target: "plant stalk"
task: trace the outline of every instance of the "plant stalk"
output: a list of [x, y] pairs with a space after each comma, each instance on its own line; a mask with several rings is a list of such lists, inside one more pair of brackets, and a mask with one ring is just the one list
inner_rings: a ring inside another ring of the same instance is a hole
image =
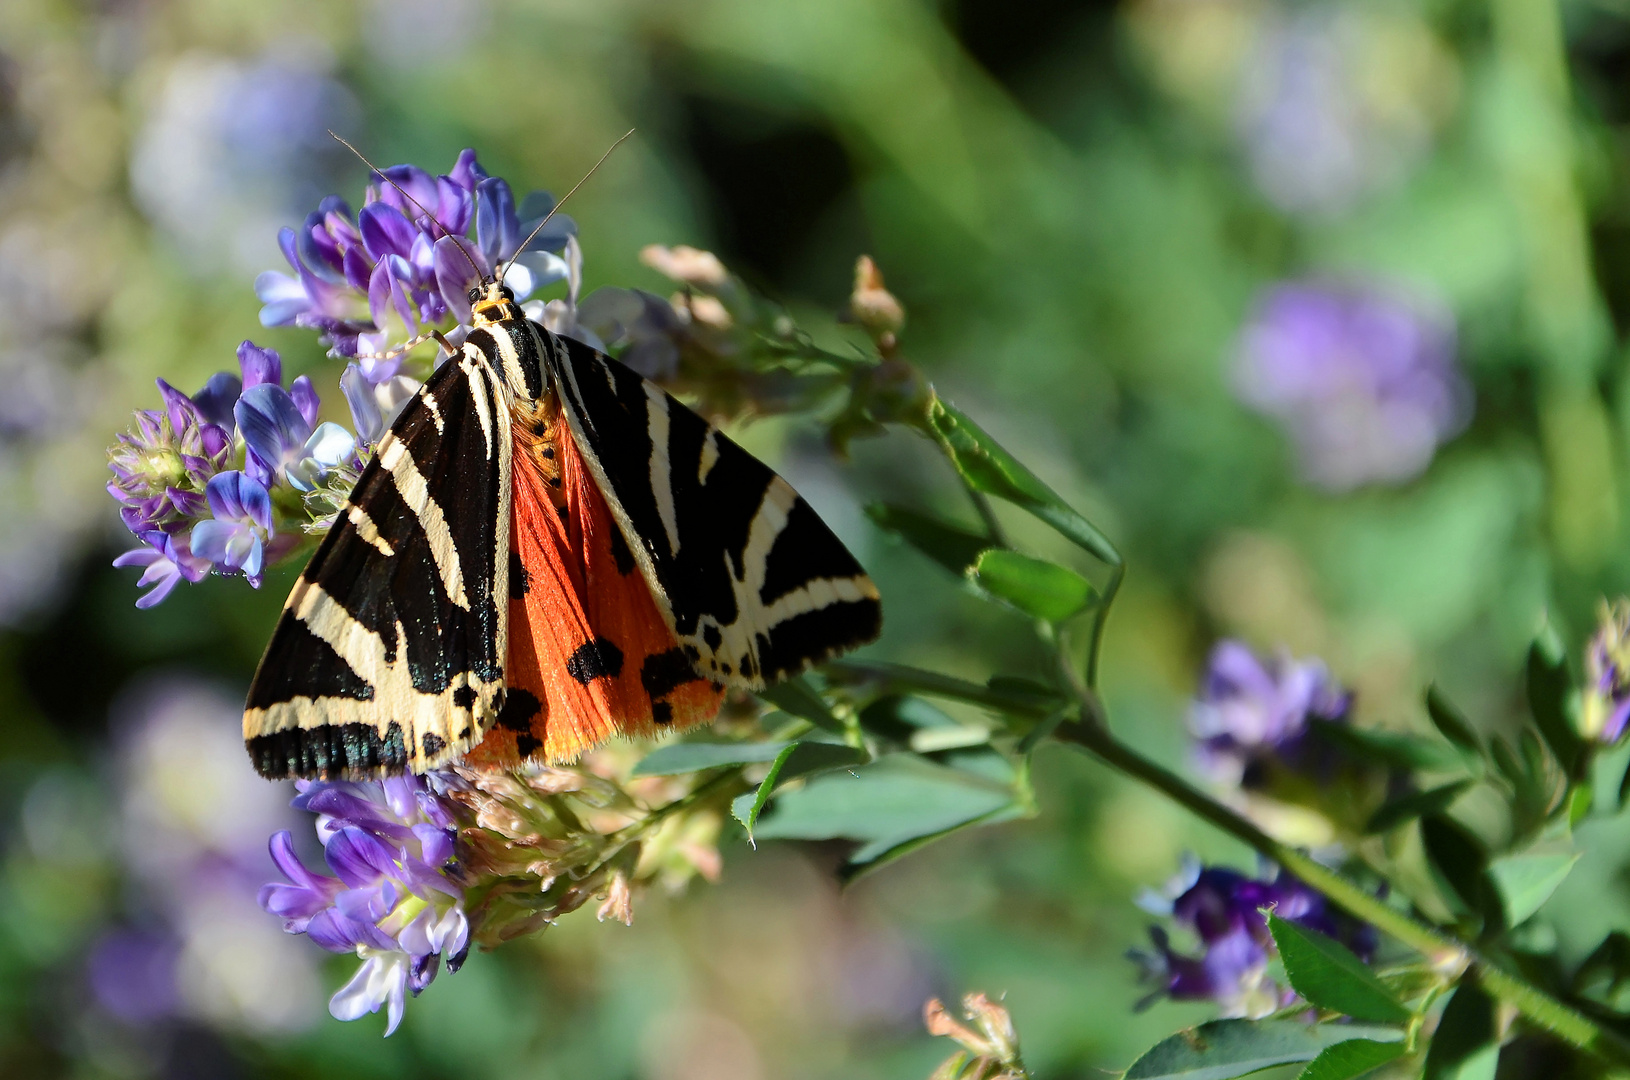
[[[1315, 861], [1305, 853], [1276, 840], [1245, 818], [1194, 787], [1183, 778], [1115, 739], [1104, 724], [1088, 722], [1063, 724], [1055, 734], [1061, 740], [1083, 748], [1113, 768], [1161, 792], [1207, 822], [1238, 839], [1317, 890], [1352, 915], [1377, 927], [1446, 970], [1474, 969], [1486, 992], [1510, 1005], [1532, 1023], [1580, 1049], [1613, 1063], [1630, 1066], [1630, 1043], [1549, 994], [1477, 952], [1475, 948], [1396, 909], [1337, 872]], [[1101, 718], [1101, 706], [1090, 700], [1088, 712]]]

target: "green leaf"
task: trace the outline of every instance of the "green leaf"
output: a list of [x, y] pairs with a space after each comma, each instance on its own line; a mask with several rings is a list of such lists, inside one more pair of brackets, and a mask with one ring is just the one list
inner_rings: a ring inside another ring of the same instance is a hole
[[825, 701], [802, 676], [795, 676], [756, 692], [756, 696], [775, 705], [793, 716], [806, 720], [827, 731], [840, 734], [845, 733], [845, 726], [831, 711]]
[[1402, 1033], [1394, 1029], [1335, 1024], [1311, 1025], [1298, 1020], [1272, 1019], [1259, 1021], [1223, 1020], [1203, 1024], [1165, 1039], [1135, 1061], [1124, 1075], [1124, 1080], [1228, 1080], [1279, 1065], [1311, 1061], [1329, 1046], [1359, 1038], [1392, 1043], [1402, 1038]]
[[915, 511], [885, 503], [873, 503], [866, 507], [866, 514], [880, 527], [899, 536], [913, 547], [960, 578], [965, 578], [982, 552], [992, 545], [988, 538]]
[[849, 772], [830, 772], [776, 798], [772, 810], [759, 820], [755, 833], [758, 838], [809, 839], [847, 838], [863, 843], [852, 859], [866, 863], [903, 843], [931, 836], [1017, 805], [1010, 772], [1004, 780], [939, 765], [912, 754], [891, 754]]
[[1487, 913], [1483, 872], [1487, 859], [1487, 854], [1481, 841], [1453, 819], [1443, 814], [1430, 814], [1420, 820], [1421, 833], [1429, 864], [1448, 900], [1459, 903], [1463, 912]]
[[732, 801], [732, 815], [745, 826], [750, 842], [754, 840], [754, 827], [763, 808], [779, 786], [799, 777], [840, 768], [853, 767], [866, 761], [865, 752], [843, 744], [815, 742], [799, 742], [786, 745], [771, 763], [771, 767], [755, 792], [740, 796]]
[[1445, 811], [1474, 782], [1468, 778], [1430, 789], [1401, 796], [1385, 803], [1374, 812], [1366, 824], [1365, 832], [1369, 834], [1384, 833], [1424, 815]]
[[848, 885], [860, 877], [952, 834], [972, 828], [995, 824], [1026, 815], [1026, 810], [1014, 803], [940, 831], [916, 837], [882, 849], [875, 843], [858, 850], [837, 870], [840, 884]]
[[1422, 1080], [1494, 1080], [1500, 1045], [1496, 1033], [1494, 1002], [1475, 985], [1463, 983], [1454, 992], [1443, 1013], [1426, 1057]]
[[987, 593], [1004, 601], [1026, 614], [1054, 622], [1061, 622], [1083, 611], [1093, 600], [1095, 593], [1090, 583], [1078, 573], [1066, 567], [1010, 550], [993, 548], [981, 553], [969, 578]]
[[1470, 723], [1436, 686], [1432, 685], [1428, 689], [1426, 696], [1426, 705], [1430, 719], [1439, 732], [1454, 745], [1474, 756], [1482, 757], [1482, 741]]
[[1403, 1023], [1412, 1015], [1364, 963], [1345, 946], [1321, 933], [1302, 927], [1270, 914], [1268, 923], [1292, 987], [1306, 1000], [1322, 1009], [1342, 1013], [1359, 1020], [1386, 1023]]
[[1487, 873], [1500, 900], [1507, 928], [1518, 926], [1538, 911], [1567, 877], [1581, 854], [1560, 852], [1545, 854], [1526, 854], [1503, 857], [1488, 864]]
[[959, 410], [939, 398], [929, 408], [929, 422], [942, 447], [964, 480], [975, 490], [1001, 498], [1026, 510], [1108, 565], [1121, 565], [1120, 555], [1106, 537]]
[[1351, 1080], [1401, 1056], [1407, 1047], [1401, 1042], [1378, 1042], [1366, 1039], [1352, 1039], [1326, 1048], [1299, 1074], [1298, 1080]]
[[1572, 774], [1582, 748], [1582, 743], [1573, 726], [1571, 712], [1574, 707], [1572, 677], [1567, 667], [1566, 651], [1553, 628], [1547, 626], [1535, 640], [1529, 651], [1526, 670], [1528, 699], [1535, 724], [1566, 772]]
[[669, 744], [658, 748], [639, 762], [631, 773], [633, 777], [683, 774], [716, 767], [772, 761], [780, 754], [794, 744], [778, 741], [774, 742], [685, 742]]
[[1446, 771], [1461, 771], [1462, 759], [1460, 753], [1451, 746], [1439, 741], [1402, 733], [1388, 732], [1356, 727], [1352, 724], [1309, 718], [1310, 727], [1329, 742], [1362, 758], [1384, 765], [1409, 770]]

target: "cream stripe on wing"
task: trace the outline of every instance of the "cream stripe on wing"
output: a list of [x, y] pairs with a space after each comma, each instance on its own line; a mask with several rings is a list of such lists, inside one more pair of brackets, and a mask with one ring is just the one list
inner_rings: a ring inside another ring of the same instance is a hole
[[649, 462], [649, 479], [657, 507], [669, 545], [669, 555], [674, 558], [680, 551], [680, 542], [668, 454], [670, 421], [666, 394], [647, 380], [642, 384], [648, 401], [647, 415], [648, 431], [652, 447]]
[[348, 504], [347, 519], [355, 529], [359, 538], [372, 546], [387, 558], [393, 557], [395, 552], [391, 545], [383, 538], [377, 526], [360, 505]]
[[484, 434], [487, 459], [491, 459], [494, 452], [494, 440], [492, 406], [486, 381], [480, 377], [481, 370], [486, 367], [484, 361], [472, 361], [467, 357], [460, 360], [461, 367], [466, 374], [471, 394], [473, 407], [477, 413]]
[[447, 594], [454, 604], [467, 611], [471, 609], [465, 591], [457, 550], [441, 508], [429, 494], [428, 483], [404, 445], [387, 434], [381, 445], [378, 460], [382, 468], [389, 472], [402, 499], [415, 514], [429, 542], [431, 552]]

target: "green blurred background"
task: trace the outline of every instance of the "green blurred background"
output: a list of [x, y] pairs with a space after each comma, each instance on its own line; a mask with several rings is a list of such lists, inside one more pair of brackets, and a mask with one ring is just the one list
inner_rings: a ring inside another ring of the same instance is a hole
[[[1039, 1076], [1097, 1076], [1208, 1009], [1163, 1003], [1137, 1014], [1135, 969], [1121, 957], [1147, 923], [1130, 897], [1172, 875], [1186, 849], [1250, 869], [1250, 856], [1075, 753], [1045, 748], [1037, 759], [1040, 816], [948, 840], [839, 892], [828, 847], [726, 839], [722, 881], [641, 901], [632, 929], [578, 915], [437, 980], [387, 1042], [379, 1018], [340, 1025], [322, 1007], [350, 966], [280, 932], [252, 903], [268, 831], [296, 821], [238, 752], [236, 704], [294, 571], [251, 593], [241, 581], [210, 580], [137, 613], [134, 574], [107, 565], [128, 544], [105, 492], [105, 447], [161, 376], [187, 390], [227, 367], [241, 338], [277, 347], [337, 405], [337, 369], [305, 331], [261, 329], [253, 275], [282, 264], [274, 238], [333, 190], [359, 205], [365, 171], [323, 134], [333, 126], [377, 160], [446, 171], [465, 145], [518, 189], [566, 190], [630, 126], [638, 132], [573, 200], [590, 283], [672, 289], [635, 257], [647, 243], [702, 245], [819, 330], [846, 302], [856, 255], [872, 254], [911, 314], [903, 349], [941, 389], [1117, 540], [1132, 569], [1111, 623], [1103, 681], [1118, 730], [1163, 761], [1186, 764], [1185, 707], [1207, 647], [1223, 634], [1326, 659], [1357, 695], [1361, 723], [1417, 726], [1420, 688], [1436, 679], [1489, 729], [1515, 723], [1519, 658], [1544, 617], [1577, 642], [1599, 598], [1625, 589], [1630, 400], [1621, 343], [1630, 304], [1630, 10], [1619, 0], [1373, 0], [1141, 0], [1088, 4], [983, 0], [8, 0], [0, 8], [0, 1049], [3, 1077], [922, 1077], [950, 1050], [921, 1033], [922, 1001], [974, 989], [1005, 995]], [[1229, 390], [1242, 329], [1264, 289], [1285, 280], [1375, 283], [1451, 314], [1476, 410], [1419, 477], [1334, 492], [1300, 480], [1292, 440]], [[974, 676], [1045, 670], [1021, 620], [996, 613], [868, 524], [859, 507], [880, 496], [960, 514], [956, 489], [923, 441], [899, 432], [833, 462], [811, 423], [765, 420], [741, 435], [806, 493], [878, 578], [889, 617], [875, 655]], [[1590, 858], [1556, 903], [1565, 953], [1630, 920], [1615, 836], [1586, 835]], [[109, 964], [146, 973], [135, 998], [99, 981]], [[1014, 520], [1019, 536], [1050, 557], [1074, 559], [1055, 537]]]

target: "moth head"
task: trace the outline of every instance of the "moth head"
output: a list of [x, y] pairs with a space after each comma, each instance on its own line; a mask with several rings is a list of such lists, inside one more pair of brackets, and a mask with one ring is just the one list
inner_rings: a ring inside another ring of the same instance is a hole
[[488, 279], [470, 289], [468, 296], [472, 306], [475, 324], [521, 317], [515, 303], [514, 293], [499, 281]]

